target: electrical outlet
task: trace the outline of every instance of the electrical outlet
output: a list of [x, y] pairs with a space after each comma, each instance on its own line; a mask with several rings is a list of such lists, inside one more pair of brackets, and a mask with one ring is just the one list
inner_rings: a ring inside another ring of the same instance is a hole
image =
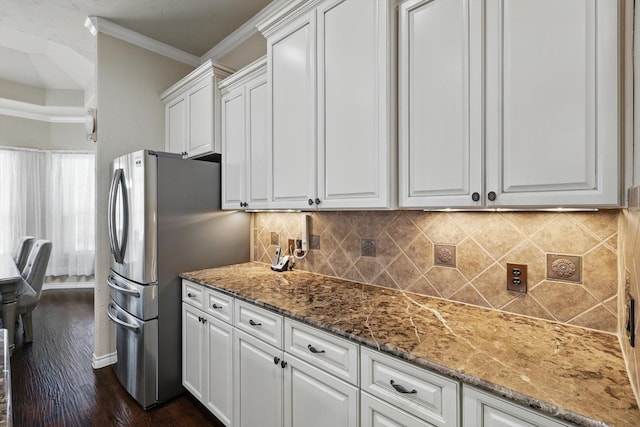
[[523, 293], [527, 292], [527, 264], [517, 264], [507, 263], [507, 290], [512, 291]]

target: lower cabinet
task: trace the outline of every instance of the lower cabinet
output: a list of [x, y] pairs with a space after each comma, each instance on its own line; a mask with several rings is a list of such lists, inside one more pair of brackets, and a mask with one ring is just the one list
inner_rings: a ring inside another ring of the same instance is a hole
[[183, 342], [183, 385], [223, 423], [227, 426], [231, 426], [232, 404], [232, 371], [233, 327], [183, 302], [182, 318]]
[[283, 425], [283, 384], [282, 351], [236, 328], [234, 342], [234, 362], [233, 374], [235, 390], [234, 426], [241, 427], [270, 426], [279, 427]]
[[572, 425], [468, 385], [461, 387], [459, 382], [351, 341], [230, 296], [226, 294], [185, 280], [183, 284], [182, 325], [183, 386], [228, 427], [530, 427], [570, 427]]
[[519, 405], [515, 404], [472, 387], [468, 386], [463, 386], [463, 427], [571, 427], [572, 424], [564, 423]]
[[284, 427], [359, 427], [358, 401], [359, 389], [295, 357], [285, 353], [284, 386], [285, 397], [284, 402]]

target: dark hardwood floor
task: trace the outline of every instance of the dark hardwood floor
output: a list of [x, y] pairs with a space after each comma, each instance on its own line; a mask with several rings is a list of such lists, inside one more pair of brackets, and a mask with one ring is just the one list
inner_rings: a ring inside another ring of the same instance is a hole
[[48, 290], [43, 292], [40, 302], [33, 313], [34, 343], [24, 343], [22, 324], [16, 327], [16, 348], [11, 359], [13, 421], [15, 427], [88, 426], [208, 426], [219, 427], [223, 426], [187, 393], [145, 412], [126, 392], [118, 382], [111, 367], [94, 370], [91, 365], [94, 345], [94, 324], [93, 289], [79, 290]]

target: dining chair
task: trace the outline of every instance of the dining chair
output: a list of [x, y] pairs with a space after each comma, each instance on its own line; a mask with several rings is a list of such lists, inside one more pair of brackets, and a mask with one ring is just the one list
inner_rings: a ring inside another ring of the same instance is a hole
[[35, 239], [33, 236], [22, 236], [19, 240], [14, 250], [13, 254], [13, 258], [19, 271], [22, 272], [26, 263]]
[[44, 282], [45, 274], [51, 253], [52, 245], [51, 241], [45, 240], [36, 240], [31, 250], [22, 274], [22, 282], [18, 286], [17, 308], [16, 314], [21, 316], [25, 337], [25, 342], [33, 342], [32, 312], [35, 308], [40, 298]]

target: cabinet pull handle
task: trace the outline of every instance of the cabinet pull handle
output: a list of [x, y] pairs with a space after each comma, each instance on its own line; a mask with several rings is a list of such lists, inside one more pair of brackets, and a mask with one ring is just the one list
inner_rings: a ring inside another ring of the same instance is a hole
[[480, 197], [480, 194], [478, 192], [474, 192], [473, 194], [472, 192], [472, 200], [475, 202], [479, 201]]
[[321, 203], [321, 200], [318, 198], [315, 199], [315, 204], [318, 205]]
[[221, 309], [224, 307], [222, 306], [218, 305], [215, 303], [214, 303], [210, 306], [214, 309]]
[[196, 298], [196, 295], [191, 293], [189, 293], [186, 295], [190, 298]]
[[492, 192], [489, 192], [487, 196], [489, 201], [495, 201], [497, 196], [495, 192], [491, 191]]
[[283, 360], [282, 362], [281, 360], [281, 368], [283, 368], [283, 369], [287, 366], [287, 362]]
[[309, 197], [308, 202], [309, 206], [312, 206], [314, 203], [314, 201], [310, 198]]
[[280, 361], [280, 357], [279, 359], [276, 355], [276, 357], [274, 357], [274, 364], [277, 365], [278, 365]]
[[263, 324], [254, 321], [251, 319], [250, 318], [249, 323], [252, 326], [260, 326]]
[[399, 384], [397, 384], [392, 380], [390, 380], [390, 383], [396, 391], [397, 391], [404, 394], [415, 394], [418, 392], [414, 389], [410, 391], [408, 390], [403, 386]]
[[318, 350], [313, 346], [310, 343], [307, 347], [311, 353], [317, 354], [320, 353], [325, 353], [325, 350]]

